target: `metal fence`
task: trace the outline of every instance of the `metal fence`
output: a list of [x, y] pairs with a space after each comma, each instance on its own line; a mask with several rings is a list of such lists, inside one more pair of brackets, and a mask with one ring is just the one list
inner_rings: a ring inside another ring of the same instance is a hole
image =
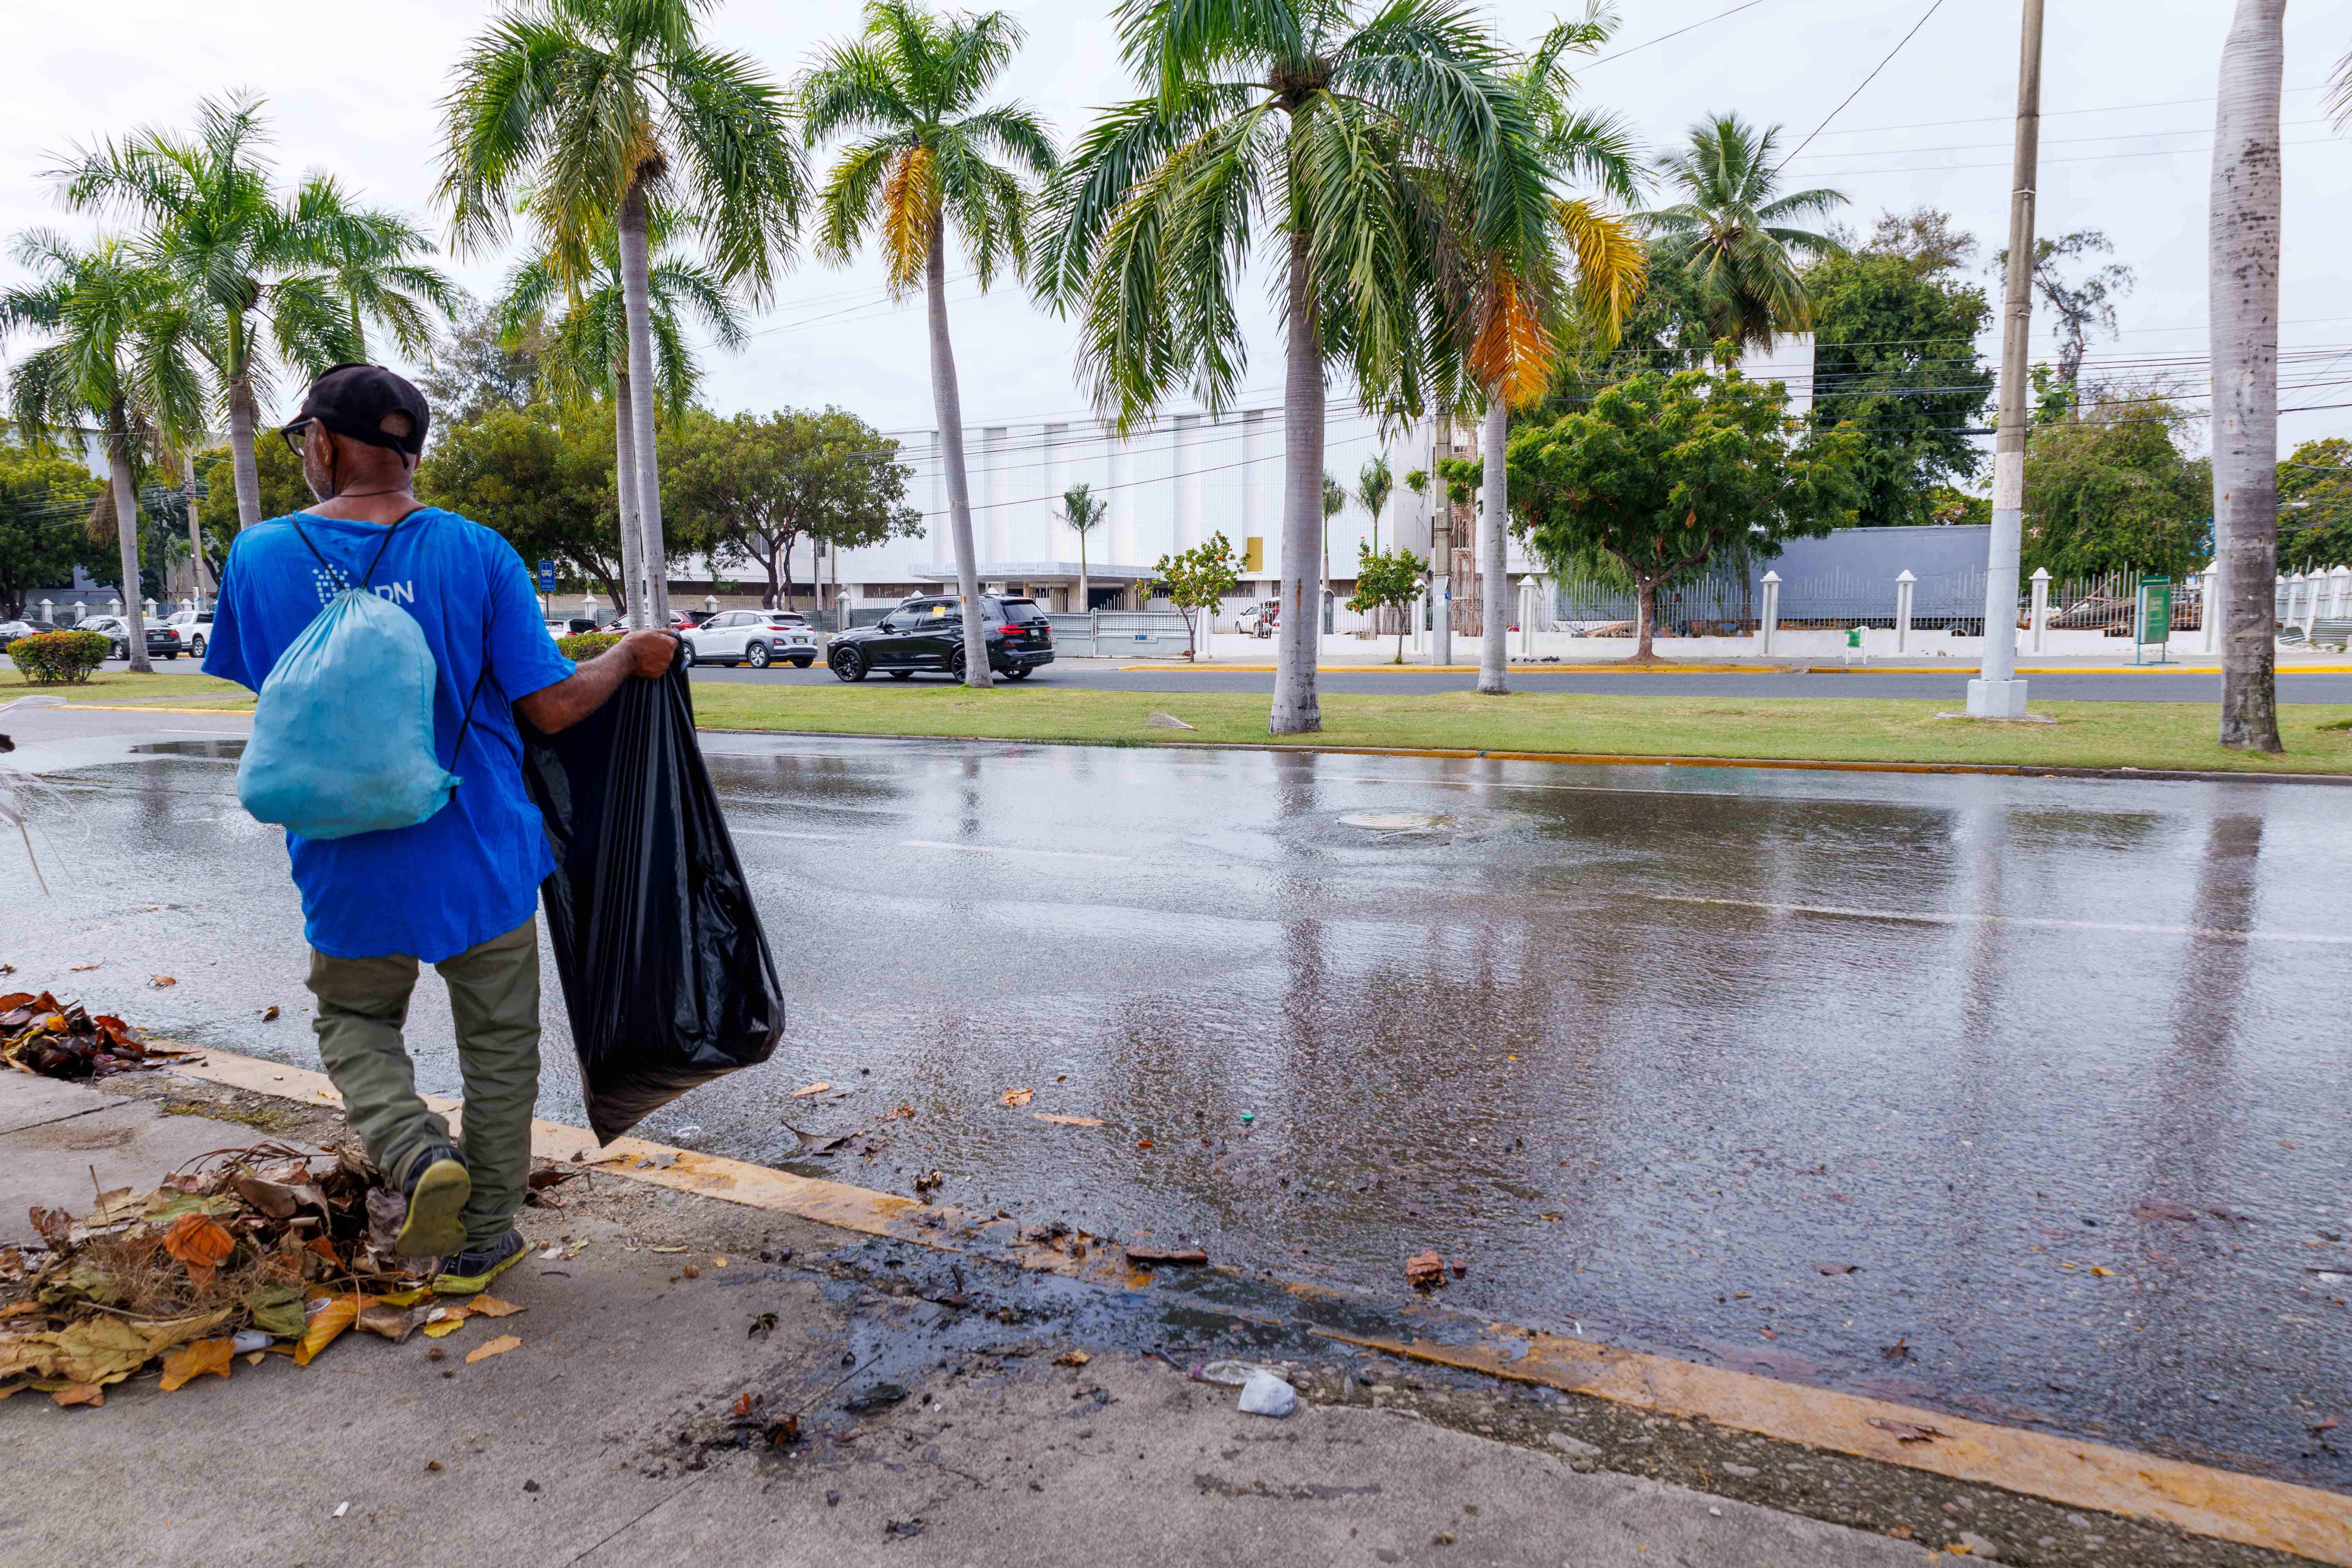
[[[1777, 624], [1785, 630], [1864, 626], [1894, 629], [1898, 618], [1895, 577], [1832, 571], [1787, 578], [1780, 584]], [[1659, 588], [1658, 636], [1748, 635], [1759, 629], [1762, 603], [1760, 575], [1769, 563], [1751, 575], [1720, 572]], [[2059, 630], [2101, 629], [2128, 634], [2142, 574], [2133, 569], [2050, 581], [2047, 626]], [[1912, 629], [1975, 637], [1983, 633], [1986, 574], [1978, 568], [1918, 575], [1913, 583]], [[1572, 575], [1557, 583], [1553, 606], [1554, 620], [1589, 633], [1631, 635], [1638, 601], [1631, 589]], [[2194, 574], [2173, 584], [2172, 626], [2180, 631], [2201, 627], [2205, 577]], [[2283, 577], [2280, 591], [2280, 619], [2290, 619], [2290, 606], [2311, 603]], [[2021, 626], [2031, 606], [2031, 581], [2021, 581], [2018, 605]]]
[[1191, 645], [1183, 615], [1167, 612], [1097, 612], [1091, 614], [1059, 613], [1048, 615], [1057, 652], [1073, 657], [1103, 655], [1145, 657], [1164, 657], [1184, 653]]

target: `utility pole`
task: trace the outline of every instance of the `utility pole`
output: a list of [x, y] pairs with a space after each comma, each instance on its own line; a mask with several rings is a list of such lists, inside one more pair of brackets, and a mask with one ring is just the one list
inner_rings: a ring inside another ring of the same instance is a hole
[[184, 469], [184, 489], [189, 541], [192, 552], [192, 581], [197, 611], [203, 610], [208, 574], [201, 530], [199, 526], [195, 473], [191, 454], [184, 451], [182, 455]]
[[1992, 506], [1987, 575], [1982, 660], [1979, 679], [1969, 682], [1966, 710], [1971, 719], [2019, 720], [2026, 716], [2027, 682], [2016, 676], [2016, 625], [2021, 545], [2022, 482], [2027, 443], [2029, 340], [2035, 237], [2035, 200], [2044, 0], [2023, 0], [2021, 39]]

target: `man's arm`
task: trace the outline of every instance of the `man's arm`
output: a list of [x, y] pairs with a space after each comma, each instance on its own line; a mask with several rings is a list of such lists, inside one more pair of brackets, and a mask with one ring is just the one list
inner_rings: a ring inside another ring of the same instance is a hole
[[652, 629], [637, 629], [627, 634], [620, 643], [576, 668], [569, 678], [520, 698], [515, 710], [541, 733], [554, 733], [577, 722], [597, 710], [630, 677], [655, 678], [666, 674], [676, 656], [679, 641], [672, 633]]

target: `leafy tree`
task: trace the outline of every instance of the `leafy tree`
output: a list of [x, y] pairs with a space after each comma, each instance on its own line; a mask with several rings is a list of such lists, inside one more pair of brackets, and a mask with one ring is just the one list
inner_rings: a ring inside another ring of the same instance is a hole
[[1159, 587], [1184, 616], [1188, 631], [1188, 657], [1197, 657], [1198, 633], [1195, 618], [1196, 611], [1213, 616], [1239, 584], [1242, 563], [1222, 530], [1192, 550], [1160, 557], [1154, 569], [1160, 579]]
[[[2060, 341], [2057, 381], [2070, 400], [2077, 387], [2090, 334], [2095, 329], [2111, 337], [2116, 333], [2116, 301], [2130, 291], [2137, 279], [2131, 268], [2116, 262], [2094, 267], [2078, 279], [2069, 278], [2070, 265], [2093, 255], [2113, 253], [2113, 244], [2101, 229], [2084, 228], [2056, 237], [2037, 237], [2034, 248], [2033, 289], [2056, 318], [2055, 329]], [[2005, 270], [2009, 251], [2004, 247], [1997, 251], [1990, 269], [1998, 274]]]
[[[1079, 318], [1079, 353], [1098, 405], [1130, 426], [1189, 382], [1213, 411], [1231, 405], [1247, 368], [1235, 294], [1262, 237], [1280, 258], [1286, 419], [1282, 548], [1286, 605], [1268, 729], [1276, 735], [1318, 730], [1314, 626], [1305, 592], [1318, 578], [1318, 491], [1325, 467], [1326, 366], [1341, 362], [1358, 396], [1373, 408], [1412, 413], [1463, 384], [1460, 334], [1428, 328], [1454, 317], [1444, 260], [1469, 248], [1524, 255], [1548, 245], [1557, 216], [1530, 108], [1506, 78], [1514, 64], [1475, 14], [1439, 0], [1396, 0], [1367, 12], [1339, 0], [1279, 0], [1206, 8], [1180, 0], [1128, 0], [1117, 15], [1126, 54], [1150, 95], [1108, 110], [1063, 167], [1052, 189], [1053, 223], [1034, 270], [1039, 290]], [[1433, 187], [1460, 194], [1457, 222], [1436, 222]]]
[[[263, 520], [272, 520], [307, 510], [316, 501], [303, 473], [301, 459], [278, 440], [265, 441], [257, 451], [256, 477]], [[195, 461], [210, 495], [226, 497], [234, 493], [234, 459], [230, 447], [217, 447], [197, 455]], [[216, 572], [226, 563], [227, 543], [215, 542], [211, 528], [206, 529], [207, 557]], [[449, 426], [437, 418], [433, 427], [436, 441]]]
[[17, 432], [42, 451], [55, 453], [68, 440], [79, 451], [84, 428], [96, 426], [108, 459], [131, 667], [143, 673], [149, 669], [142, 608], [135, 481], [140, 450], [183, 442], [202, 426], [205, 396], [200, 355], [204, 322], [184, 307], [171, 278], [119, 240], [103, 239], [82, 248], [54, 233], [36, 231], [18, 237], [13, 257], [36, 280], [0, 292], [0, 334], [36, 333], [47, 342], [18, 361], [9, 373], [9, 413]]
[[[1355, 593], [1348, 602], [1347, 607], [1360, 614], [1373, 613], [1386, 606], [1406, 611], [1418, 600], [1429, 563], [1402, 548], [1385, 553], [1360, 544]], [[1402, 664], [1406, 623], [1401, 616], [1394, 663]]]
[[747, 557], [760, 565], [764, 578], [763, 605], [787, 607], [793, 593], [790, 553], [803, 535], [825, 539], [836, 548], [854, 548], [920, 533], [920, 512], [903, 502], [911, 469], [895, 461], [896, 445], [863, 421], [834, 406], [819, 411], [786, 409], [763, 417], [745, 412], [726, 419], [698, 409], [682, 421], [673, 442], [669, 487], [681, 535], [713, 559]]
[[1324, 475], [1321, 499], [1322, 524], [1321, 585], [1326, 595], [1329, 593], [1329, 524], [1344, 509], [1348, 499], [1346, 489], [1328, 472]]
[[[634, 402], [628, 363], [627, 316], [617, 227], [608, 224], [593, 238], [587, 275], [563, 283], [561, 255], [551, 250], [512, 269], [493, 309], [502, 342], [541, 344], [545, 386], [557, 403], [609, 402], [615, 426], [616, 479], [627, 616], [631, 626], [649, 625], [635, 467]], [[683, 226], [657, 201], [649, 209], [647, 293], [657, 411], [671, 425], [684, 418], [700, 380], [700, 365], [688, 339], [689, 317], [698, 321], [717, 346], [736, 351], [747, 341], [740, 310], [713, 270], [668, 248], [669, 236]]]
[[2281, 514], [2280, 565], [2292, 572], [2309, 573], [2352, 563], [2352, 443], [2342, 437], [2327, 437], [2304, 443], [2277, 466]]
[[[447, 123], [440, 189], [459, 246], [480, 247], [504, 238], [513, 199], [526, 191], [557, 276], [569, 288], [584, 289], [602, 235], [616, 230], [626, 331], [638, 526], [647, 563], [666, 561], [656, 440], [656, 387], [648, 232], [656, 203], [685, 216], [717, 276], [755, 305], [764, 304], [794, 246], [807, 183], [781, 93], [751, 59], [713, 48], [699, 37], [698, 21], [709, 0], [520, 0], [473, 42], [444, 105]], [[667, 578], [654, 575], [651, 611], [657, 626], [668, 621]]]
[[1817, 188], [1781, 195], [1778, 175], [1780, 127], [1759, 131], [1732, 113], [1695, 123], [1685, 149], [1657, 160], [1657, 177], [1681, 200], [1638, 215], [1660, 241], [1657, 250], [1669, 263], [1687, 268], [1712, 338], [1733, 346], [1716, 352], [1727, 367], [1747, 347], [1769, 348], [1778, 334], [1810, 329], [1813, 310], [1797, 258], [1827, 257], [1840, 248], [1829, 236], [1794, 226], [1799, 219], [1832, 212], [1847, 199], [1837, 191]]
[[543, 402], [521, 410], [494, 406], [471, 421], [439, 426], [439, 435], [415, 472], [418, 500], [459, 512], [503, 535], [526, 561], [552, 560], [564, 563], [571, 574], [593, 583], [614, 606], [624, 604], [614, 477], [614, 426], [600, 417], [571, 415]]
[[2189, 425], [2189, 416], [2171, 402], [2142, 392], [2095, 388], [2080, 418], [2041, 424], [2031, 432], [2025, 481], [2021, 569], [2045, 568], [2061, 578], [2126, 570], [2185, 574], [2209, 558], [2212, 493], [2210, 463], [2186, 457], [2179, 441]]
[[1769, 559], [1789, 537], [1818, 537], [1850, 519], [1861, 491], [1853, 477], [1860, 439], [1848, 430], [1808, 434], [1787, 413], [1785, 390], [1728, 373], [1718, 376], [1684, 371], [1637, 374], [1602, 391], [1586, 411], [1571, 413], [1549, 425], [1523, 425], [1511, 438], [1512, 493], [1536, 551], [1560, 572], [1598, 555], [1613, 559], [1632, 580], [1639, 596], [1636, 661], [1652, 658], [1658, 585], [1733, 547]]
[[100, 486], [79, 463], [10, 439], [0, 443], [0, 620], [26, 616], [31, 591], [68, 584], [75, 569], [99, 570], [107, 564], [109, 544], [93, 538], [87, 523]]
[[1091, 484], [1081, 481], [1067, 487], [1063, 496], [1063, 508], [1058, 516], [1078, 534], [1080, 553], [1079, 613], [1087, 613], [1091, 607], [1087, 565], [1087, 534], [1108, 516], [1108, 499], [1093, 497]]
[[431, 409], [436, 426], [472, 422], [492, 407], [524, 408], [541, 400], [545, 347], [544, 322], [535, 320], [514, 323], [499, 301], [478, 306], [461, 314], [454, 327], [433, 346], [417, 383]]
[[308, 376], [359, 355], [345, 308], [323, 272], [302, 270], [324, 258], [327, 220], [336, 215], [322, 203], [287, 205], [273, 191], [259, 99], [239, 95], [201, 102], [193, 137], [152, 128], [81, 153], [77, 163], [56, 174], [70, 207], [139, 219], [142, 253], [184, 290], [184, 309], [206, 312], [203, 336], [226, 405], [240, 529], [261, 521], [255, 437], [274, 370]]
[[1004, 11], [937, 16], [908, 0], [868, 0], [863, 37], [828, 49], [800, 85], [809, 142], [850, 132], [859, 135], [843, 152], [823, 195], [822, 252], [837, 262], [847, 260], [871, 228], [878, 229], [892, 297], [903, 297], [921, 279], [927, 298], [933, 393], [963, 615], [966, 683], [991, 685], [967, 480], [960, 388], [946, 313], [946, 226], [953, 218], [973, 274], [984, 291], [1003, 267], [1026, 267], [1033, 178], [1051, 174], [1056, 156], [1045, 124], [1018, 101], [977, 107], [1024, 38], [1020, 26]]
[[1861, 524], [1921, 524], [1936, 521], [1929, 500], [1935, 488], [1974, 477], [1983, 456], [1961, 429], [1977, 423], [1993, 390], [1994, 371], [1979, 360], [1975, 342], [1993, 313], [1981, 289], [1957, 281], [1955, 258], [1975, 244], [1926, 209], [1903, 219], [1888, 214], [1867, 246], [1830, 257], [1814, 266], [1803, 279], [1814, 310], [1814, 402], [1811, 418], [1817, 428], [1849, 423], [1863, 436]]
[[1393, 477], [1385, 455], [1377, 454], [1366, 460], [1360, 471], [1354, 498], [1370, 516], [1372, 528], [1371, 543], [1374, 550], [1378, 550], [1378, 531], [1381, 514], [1393, 491]]

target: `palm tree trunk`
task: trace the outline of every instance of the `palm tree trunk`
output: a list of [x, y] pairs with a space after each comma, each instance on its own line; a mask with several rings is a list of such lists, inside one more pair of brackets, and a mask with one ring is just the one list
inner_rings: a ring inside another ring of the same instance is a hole
[[2211, 431], [2216, 529], [2225, 609], [2220, 743], [2228, 748], [2275, 752], [2283, 750], [2277, 729], [2274, 657], [2277, 521], [2277, 362], [2282, 164], [2283, 0], [2239, 0], [2221, 58], [2210, 201], [2210, 300], [2213, 389]]
[[642, 183], [634, 180], [624, 200], [617, 223], [628, 348], [628, 371], [640, 545], [648, 588], [646, 607], [651, 626], [667, 629], [670, 616], [656, 442], [656, 370], [650, 337], [650, 300], [646, 199]]
[[259, 413], [248, 370], [243, 360], [241, 327], [232, 322], [231, 368], [228, 379], [228, 407], [231, 452], [240, 531], [263, 521], [255, 445]]
[[932, 379], [942, 466], [948, 490], [951, 536], [956, 555], [967, 686], [983, 688], [992, 685], [986, 650], [986, 629], [982, 610], [968, 484], [959, 384], [946, 313], [944, 219], [936, 214], [931, 221], [926, 266], [926, 287]]
[[1076, 607], [1079, 614], [1090, 613], [1090, 593], [1087, 571], [1087, 531], [1081, 529], [1078, 532], [1080, 545], [1081, 567], [1079, 584], [1079, 603]]
[[1307, 237], [1302, 226], [1291, 233], [1287, 283], [1285, 412], [1285, 479], [1282, 521], [1282, 559], [1285, 597], [1279, 619], [1276, 687], [1269, 721], [1270, 734], [1317, 732], [1321, 727], [1317, 677], [1322, 605], [1306, 604], [1306, 589], [1317, 577], [1325, 451], [1325, 399], [1319, 341], [1310, 285]]
[[188, 534], [192, 553], [192, 576], [199, 611], [211, 579], [198, 515], [195, 474], [192, 454], [183, 452], [184, 489]]
[[636, 629], [647, 626], [642, 578], [643, 543], [638, 520], [639, 510], [630, 375], [625, 368], [615, 371], [616, 482], [622, 555], [622, 599], [615, 602], [615, 609], [624, 612], [628, 626]]
[[1507, 695], [1508, 599], [1507, 478], [1504, 469], [1504, 449], [1507, 433], [1507, 406], [1499, 388], [1490, 389], [1482, 430], [1482, 481], [1484, 515], [1481, 525], [1480, 548], [1484, 595], [1480, 672], [1476, 690], [1482, 694]]
[[152, 673], [140, 595], [141, 587], [136, 525], [137, 510], [127, 422], [121, 408], [113, 410], [109, 435], [110, 467], [117, 531], [130, 668], [139, 673]]

